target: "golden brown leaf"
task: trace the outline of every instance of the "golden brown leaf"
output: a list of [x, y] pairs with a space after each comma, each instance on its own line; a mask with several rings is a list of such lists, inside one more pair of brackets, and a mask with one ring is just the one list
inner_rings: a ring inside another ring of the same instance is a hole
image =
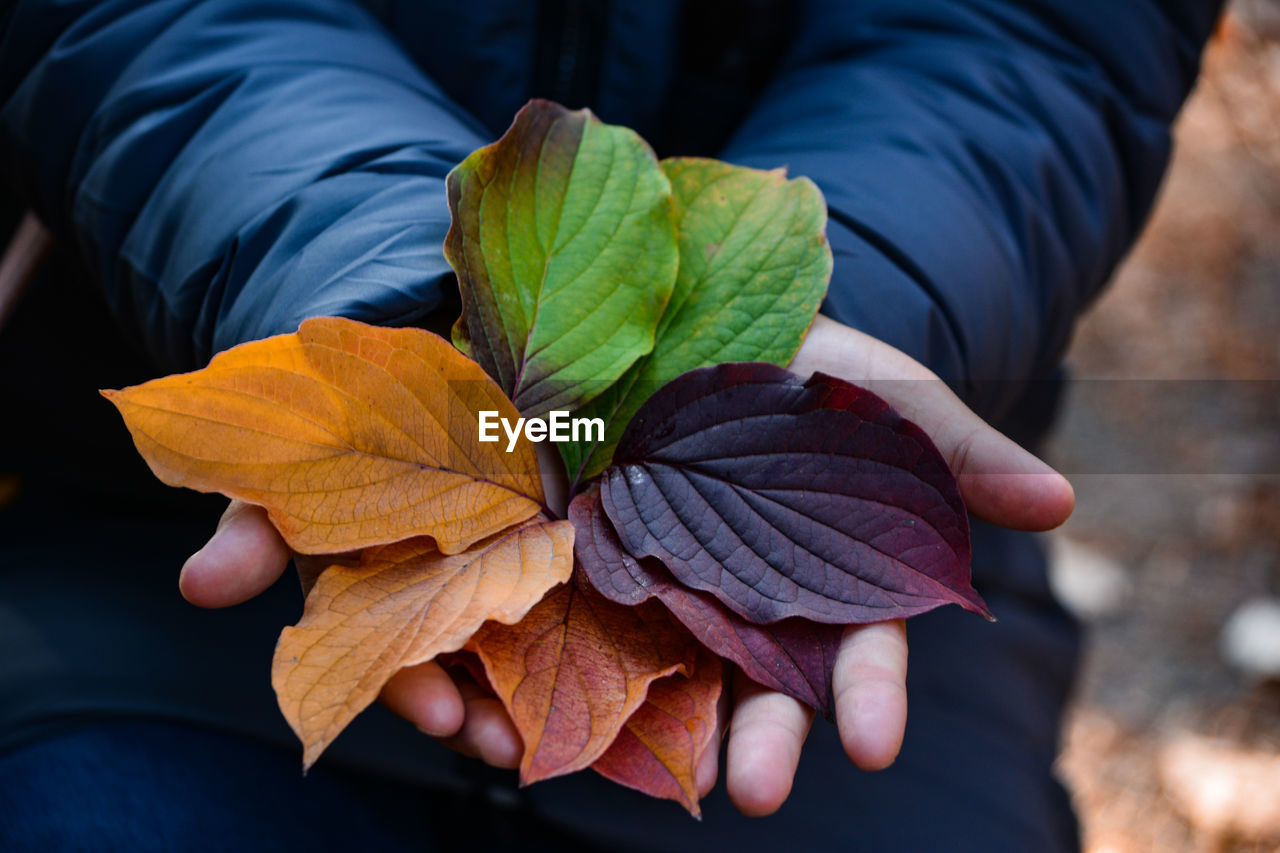
[[337, 564], [322, 572], [307, 598], [302, 620], [282, 632], [273, 660], [272, 681], [281, 709], [304, 746], [304, 766], [309, 767], [345, 726], [376, 698], [383, 685], [402, 668], [428, 661], [438, 654], [459, 649], [487, 619], [513, 624], [551, 587], [568, 579], [571, 573], [573, 529], [569, 521], [547, 521], [540, 518], [478, 543], [462, 554], [447, 556], [435, 550], [428, 538], [421, 537], [365, 550], [357, 566]]
[[611, 780], [656, 797], [675, 800], [699, 818], [697, 770], [707, 750], [717, 748], [717, 704], [723, 688], [723, 663], [716, 654], [701, 648], [692, 676], [676, 674], [653, 681], [644, 704], [633, 714], [608, 750], [591, 767]]
[[578, 579], [552, 592], [515, 625], [485, 624], [466, 647], [481, 657], [489, 681], [511, 715], [525, 747], [520, 769], [522, 785], [589, 767], [605, 752], [629, 717], [641, 706], [651, 683], [664, 675], [691, 671], [699, 644], [655, 600], [632, 608], [610, 602]]
[[244, 344], [219, 354], [201, 371], [162, 378], [123, 390], [102, 392], [119, 408], [139, 450], [158, 478], [171, 485], [218, 492], [266, 507], [272, 522], [294, 550], [307, 553], [333, 553], [425, 535], [432, 536], [443, 553], [452, 554], [536, 514], [544, 500], [533, 444], [522, 439], [510, 454], [501, 443], [479, 443], [478, 411], [490, 410], [514, 421], [517, 411], [481, 369], [442, 339], [424, 330], [380, 328], [337, 317], [306, 320], [296, 333]]

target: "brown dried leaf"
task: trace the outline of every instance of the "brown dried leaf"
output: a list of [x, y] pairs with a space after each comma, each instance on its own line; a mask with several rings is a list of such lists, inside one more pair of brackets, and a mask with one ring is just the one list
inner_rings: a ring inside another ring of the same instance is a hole
[[575, 581], [553, 591], [514, 626], [486, 623], [466, 647], [481, 657], [489, 680], [513, 720], [526, 746], [520, 769], [523, 785], [589, 767], [607, 750], [627, 720], [644, 701], [651, 682], [665, 675], [691, 671], [699, 645], [656, 601], [629, 608], [611, 602], [575, 577]]
[[308, 596], [302, 620], [282, 632], [273, 660], [272, 681], [283, 713], [304, 745], [304, 766], [309, 767], [346, 725], [376, 698], [385, 683], [400, 669], [430, 660], [438, 654], [460, 649], [486, 620], [516, 623], [551, 587], [568, 579], [572, 569], [572, 525], [565, 521], [550, 522], [540, 518], [478, 543], [464, 553], [446, 557], [435, 549], [428, 538], [420, 537], [364, 551], [357, 566], [335, 564], [322, 572]]
[[656, 797], [676, 800], [694, 816], [700, 817], [697, 771], [707, 750], [717, 748], [717, 704], [723, 688], [723, 665], [720, 657], [705, 649], [700, 649], [692, 677], [676, 674], [656, 680], [650, 687], [646, 701], [631, 717], [608, 750], [591, 767], [611, 780]]

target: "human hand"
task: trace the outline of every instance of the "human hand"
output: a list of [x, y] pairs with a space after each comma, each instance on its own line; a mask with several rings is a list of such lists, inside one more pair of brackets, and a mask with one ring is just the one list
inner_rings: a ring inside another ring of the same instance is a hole
[[[467, 679], [458, 683], [438, 664], [433, 661], [401, 670], [384, 686], [380, 698], [383, 704], [447, 746], [497, 767], [518, 766], [523, 743], [500, 702]], [[293, 555], [260, 506], [232, 500], [209, 541], [185, 562], [178, 581], [181, 594], [191, 603], [204, 608], [220, 608], [242, 603], [264, 592], [278, 580], [294, 556], [305, 587], [325, 565], [311, 556]]]
[[[1074, 507], [1074, 493], [1066, 479], [976, 416], [928, 369], [892, 346], [819, 315], [790, 369], [802, 377], [818, 371], [849, 380], [875, 392], [930, 436], [957, 477], [968, 511], [982, 520], [1012, 529], [1047, 530], [1064, 522]], [[844, 749], [853, 763], [865, 770], [883, 769], [893, 762], [902, 744], [908, 706], [905, 683], [908, 649], [903, 619], [846, 628], [833, 675], [836, 723]], [[768, 815], [783, 804], [790, 790], [802, 746], [813, 718], [813, 711], [793, 698], [755, 685], [737, 672], [734, 681], [726, 771], [727, 791], [737, 807], [747, 815]]]
[[[930, 435], [956, 474], [968, 509], [978, 518], [1010, 528], [1041, 530], [1057, 526], [1069, 516], [1075, 499], [1067, 480], [979, 419], [928, 370], [903, 353], [875, 339], [819, 316], [791, 367], [800, 376], [820, 371], [868, 386]], [[905, 725], [907, 641], [903, 621], [849, 627], [836, 661], [833, 682], [836, 721], [845, 751], [855, 764], [870, 771], [891, 765], [901, 745]], [[740, 810], [751, 816], [775, 812], [787, 797], [814, 712], [794, 699], [762, 687], [735, 672], [722, 705], [721, 723], [730, 733], [725, 777], [729, 795]], [[501, 704], [472, 683], [457, 684], [438, 664], [431, 662], [400, 671], [382, 690], [382, 703], [452, 748], [500, 767], [516, 767], [523, 751], [520, 738]], [[227, 606], [252, 598], [276, 581], [291, 555], [261, 509], [233, 501], [210, 542], [186, 562], [179, 582], [183, 594], [192, 603], [207, 607]], [[711, 749], [697, 775], [703, 794], [715, 784], [718, 755]]]

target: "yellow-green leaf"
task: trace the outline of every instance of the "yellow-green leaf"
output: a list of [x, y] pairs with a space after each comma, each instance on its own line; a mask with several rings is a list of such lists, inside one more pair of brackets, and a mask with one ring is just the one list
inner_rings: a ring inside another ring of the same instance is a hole
[[527, 103], [502, 139], [473, 153], [448, 175], [448, 197], [453, 219], [444, 250], [459, 279], [464, 311], [453, 331], [454, 342], [484, 367], [526, 416], [576, 408], [604, 390], [653, 346], [654, 331], [676, 279], [677, 253], [670, 184], [649, 146], [630, 129], [600, 123], [588, 110], [572, 112], [546, 100]]

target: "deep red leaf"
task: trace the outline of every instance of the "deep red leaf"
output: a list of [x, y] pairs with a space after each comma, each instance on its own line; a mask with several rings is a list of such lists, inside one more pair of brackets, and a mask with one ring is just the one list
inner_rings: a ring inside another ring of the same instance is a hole
[[527, 784], [584, 769], [603, 754], [634, 712], [644, 703], [651, 682], [675, 672], [691, 672], [698, 653], [698, 645], [658, 602], [624, 608], [600, 596], [589, 584], [576, 577], [551, 592], [516, 625], [487, 622], [471, 639], [466, 648], [476, 653], [484, 665], [487, 680], [507, 710], [526, 748], [520, 766], [521, 783]]
[[689, 677], [678, 673], [658, 679], [651, 684], [646, 700], [629, 719], [607, 751], [591, 767], [611, 780], [656, 797], [675, 800], [699, 818], [697, 772], [707, 751], [717, 748], [717, 704], [723, 689], [723, 666], [721, 660], [706, 649], [700, 649], [693, 672]]
[[636, 558], [656, 557], [686, 586], [711, 592], [736, 613], [762, 625], [797, 616], [828, 623], [864, 623], [911, 616], [950, 602], [987, 616], [987, 608], [970, 584], [968, 521], [955, 479], [930, 439], [873, 393], [823, 373], [804, 380], [769, 364], [736, 363], [690, 371], [653, 394], [629, 425], [600, 484], [602, 504], [626, 551]]
[[738, 665], [748, 677], [765, 686], [785, 693], [827, 714], [831, 714], [831, 678], [844, 627], [792, 617], [770, 625], [757, 625], [733, 613], [711, 594], [682, 587], [659, 562], [650, 558], [639, 561], [625, 553], [600, 505], [598, 489], [575, 497], [568, 511], [575, 528], [575, 555], [588, 580], [604, 595], [622, 604], [635, 604], [653, 595], [709, 649]]

